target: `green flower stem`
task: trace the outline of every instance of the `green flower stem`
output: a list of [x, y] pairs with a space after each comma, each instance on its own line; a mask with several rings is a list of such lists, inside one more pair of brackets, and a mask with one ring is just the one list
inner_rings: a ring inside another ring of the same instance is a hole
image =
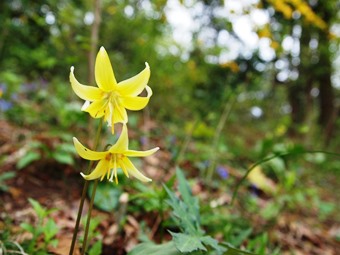
[[254, 163], [251, 167], [247, 169], [247, 171], [236, 186], [235, 190], [234, 190], [230, 204], [230, 206], [232, 206], [235, 200], [238, 193], [239, 188], [249, 175], [252, 170], [257, 166], [276, 158], [287, 156], [304, 154], [313, 153], [321, 153], [332, 156], [339, 157], [340, 157], [340, 154], [338, 153], [331, 152], [320, 150], [303, 150], [301, 151], [297, 151], [285, 152], [272, 155], [262, 159]]
[[[212, 147], [210, 160], [211, 160], [209, 168], [207, 169], [206, 178], [208, 184], [210, 184], [212, 179], [213, 174], [216, 166], [216, 162], [218, 153], [218, 147], [220, 139], [221, 133], [230, 114], [231, 110], [234, 105], [236, 101], [236, 97], [234, 97], [234, 98], [231, 102], [227, 100], [220, 118], [214, 135]], [[234, 96], [232, 94], [230, 97]]]
[[[89, 184], [89, 181], [85, 180], [84, 187], [83, 187], [81, 199], [78, 211], [75, 227], [73, 234], [73, 236], [69, 253], [69, 255], [73, 255], [75, 245], [78, 231], [79, 231], [79, 227], [80, 221], [82, 215], [83, 207], [85, 200], [86, 196], [86, 192], [88, 188]], [[100, 119], [99, 125], [97, 131], [95, 139], [94, 150], [96, 150], [98, 146], [101, 132], [103, 121], [103, 119]], [[93, 166], [93, 161], [90, 161], [87, 169], [86, 174], [88, 174]]]
[[91, 197], [87, 219], [84, 235], [83, 245], [82, 252], [81, 254], [84, 255], [86, 253], [87, 249], [87, 243], [88, 235], [90, 224], [92, 212], [94, 200], [96, 192], [96, 191], [98, 184], [98, 180], [99, 179], [95, 180]]

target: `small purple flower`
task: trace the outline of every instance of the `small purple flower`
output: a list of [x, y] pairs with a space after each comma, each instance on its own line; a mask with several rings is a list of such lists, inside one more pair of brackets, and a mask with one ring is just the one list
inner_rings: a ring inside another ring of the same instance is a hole
[[258, 187], [254, 184], [251, 184], [250, 188], [251, 190], [251, 194], [254, 196], [258, 197], [260, 193], [260, 191]]
[[0, 99], [0, 110], [4, 112], [10, 109], [11, 107], [12, 109], [13, 104], [10, 102], [6, 100], [2, 99]]
[[17, 101], [19, 98], [19, 97], [17, 93], [13, 93], [11, 96], [11, 100], [13, 101]]
[[23, 85], [23, 89], [22, 87], [23, 92], [29, 92], [35, 90], [35, 84], [33, 83], [26, 83], [24, 84]]
[[177, 137], [175, 135], [171, 135], [169, 141], [170, 139], [170, 144], [174, 145], [174, 143], [175, 145], [177, 141]]
[[2, 92], [3, 95], [7, 90], [7, 85], [5, 83], [1, 83], [0, 85], [0, 89]]
[[142, 144], [143, 146], [148, 144], [148, 137], [146, 136], [141, 136], [140, 139], [141, 146]]
[[223, 180], [224, 178], [224, 180], [228, 178], [229, 176], [229, 172], [227, 168], [223, 166], [219, 165], [216, 169], [216, 171]]

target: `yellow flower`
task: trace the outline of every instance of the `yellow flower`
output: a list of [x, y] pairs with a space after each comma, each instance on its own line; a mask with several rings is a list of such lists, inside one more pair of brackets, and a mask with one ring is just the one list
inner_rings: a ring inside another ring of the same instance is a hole
[[100, 152], [93, 151], [89, 149], [84, 146], [74, 137], [73, 139], [76, 150], [79, 155], [83, 158], [89, 160], [100, 160], [95, 168], [89, 175], [81, 174], [86, 180], [92, 180], [96, 179], [101, 178], [102, 181], [106, 175], [108, 180], [113, 182], [113, 177], [115, 177], [115, 182], [118, 183], [117, 173], [117, 169], [121, 169], [128, 178], [130, 174], [131, 175], [143, 182], [151, 181], [151, 179], [146, 177], [140, 172], [137, 169], [133, 164], [128, 157], [145, 157], [150, 155], [156, 152], [159, 148], [157, 147], [150, 150], [144, 151], [137, 151], [128, 149], [128, 134], [126, 125], [124, 123], [121, 135], [117, 141], [108, 151]]
[[[71, 67], [70, 80], [74, 92], [81, 98], [86, 101], [81, 110], [88, 112], [92, 117], [97, 118], [105, 117], [104, 119], [112, 129], [112, 133], [114, 133], [114, 123], [127, 123], [128, 119], [126, 109], [131, 110], [141, 110], [147, 105], [152, 94], [151, 88], [147, 85], [150, 75], [150, 70], [149, 65], [145, 63], [146, 67], [143, 71], [131, 78], [117, 83], [108, 55], [104, 47], [101, 47], [97, 55], [95, 66], [95, 77], [98, 87], [88, 86], [82, 84], [78, 82], [74, 75], [74, 66]], [[147, 93], [146, 97], [142, 97], [138, 96], [145, 88]]]

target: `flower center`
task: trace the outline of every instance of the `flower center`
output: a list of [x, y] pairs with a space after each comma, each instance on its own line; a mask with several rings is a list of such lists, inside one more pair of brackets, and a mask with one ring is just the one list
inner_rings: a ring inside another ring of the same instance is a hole
[[[126, 174], [126, 170], [121, 161], [124, 157], [124, 155], [122, 154], [115, 153], [111, 153], [107, 155], [105, 159], [109, 161], [109, 168], [107, 171], [107, 176], [110, 182], [113, 182], [113, 178], [115, 178], [116, 185], [117, 183], [118, 185], [117, 169], [120, 168], [122, 169], [125, 174]], [[110, 179], [109, 177], [110, 175]]]
[[119, 104], [120, 102], [120, 94], [118, 92], [114, 91], [109, 93], [108, 94], [108, 101], [115, 106]]
[[[111, 118], [113, 115], [113, 111], [117, 111], [117, 112], [120, 116], [121, 119], [124, 119], [124, 115], [121, 108], [122, 108], [121, 103], [121, 96], [118, 91], [113, 91], [108, 93], [108, 102], [112, 107]], [[112, 119], [112, 125], [114, 125], [114, 121]]]

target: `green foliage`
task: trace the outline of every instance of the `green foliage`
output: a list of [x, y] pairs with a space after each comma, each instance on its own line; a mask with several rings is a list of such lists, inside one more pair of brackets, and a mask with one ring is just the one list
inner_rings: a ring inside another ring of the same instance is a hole
[[177, 168], [176, 174], [178, 181], [178, 189], [182, 197], [183, 201], [178, 198], [175, 193], [171, 192], [165, 185], [164, 187], [168, 194], [169, 198], [168, 202], [173, 210], [173, 218], [178, 226], [181, 226], [181, 229], [185, 232], [192, 235], [197, 235], [201, 236], [203, 233], [203, 231], [200, 227], [200, 216], [198, 198], [196, 197], [192, 196], [190, 187], [186, 181], [184, 176], [182, 172]]
[[[132, 195], [130, 200], [134, 202], [137, 205], [141, 207], [148, 212], [152, 211], [156, 211], [161, 214], [162, 214], [162, 212], [167, 210], [167, 206], [165, 202], [166, 198], [167, 198], [167, 194], [165, 190], [156, 186], [148, 186], [144, 184], [139, 182], [135, 182], [134, 185], [138, 192], [137, 193]], [[174, 179], [172, 179], [167, 183], [173, 183]]]
[[153, 255], [178, 255], [182, 254], [176, 247], [173, 241], [170, 241], [166, 243], [162, 244], [156, 244], [149, 241], [150, 242], [145, 242], [138, 245], [134, 247], [132, 251], [127, 254], [132, 255], [142, 255], [146, 254]]
[[[91, 220], [89, 227], [87, 240], [92, 240], [92, 244], [90, 244], [90, 249], [88, 250], [88, 254], [91, 255], [100, 255], [102, 252], [102, 247], [101, 234], [98, 228], [101, 222], [102, 221], [100, 217], [92, 217]], [[87, 217], [88, 216], [84, 217], [83, 216], [82, 223], [85, 227]], [[83, 242], [83, 238], [85, 237], [81, 237], [81, 241]], [[94, 243], [94, 240], [98, 240], [96, 241]]]
[[5, 217], [2, 223], [5, 226], [0, 228], [0, 254], [6, 255], [15, 254], [28, 255], [24, 250], [24, 248], [18, 242], [13, 240], [11, 235], [12, 225], [13, 223], [11, 219], [7, 217]]
[[[73, 145], [67, 142], [62, 141], [57, 143], [54, 147], [50, 147], [46, 145], [46, 144], [42, 142], [37, 140], [38, 141], [32, 141], [27, 145], [22, 148], [24, 155], [20, 157], [16, 164], [16, 169], [22, 169], [26, 167], [32, 163], [39, 160], [43, 159], [45, 160], [52, 159], [62, 164], [73, 165], [74, 161], [73, 156], [77, 154]], [[54, 137], [51, 135], [51, 140]], [[67, 139], [70, 140], [68, 136], [67, 135]]]
[[178, 182], [178, 190], [181, 195], [181, 199], [172, 191], [164, 185], [164, 187], [169, 197], [168, 202], [172, 210], [172, 214], [175, 225], [181, 232], [177, 232], [169, 231], [173, 239], [170, 242], [158, 245], [148, 242], [143, 243], [135, 247], [130, 254], [134, 255], [139, 254], [156, 254], [156, 252], [162, 252], [170, 254], [181, 254], [185, 253], [196, 254], [196, 252], [204, 252], [208, 254], [230, 254], [228, 255], [254, 254], [233, 248], [230, 244], [225, 243], [219, 244], [217, 240], [210, 235], [206, 235], [204, 230], [202, 229], [200, 219], [200, 211], [198, 198], [193, 196], [189, 185], [179, 167], [176, 171], [176, 175]]
[[27, 166], [33, 162], [39, 160], [41, 157], [40, 153], [36, 151], [29, 151], [19, 159], [16, 165], [16, 168], [19, 169], [25, 168]]
[[16, 173], [12, 171], [10, 171], [8, 172], [0, 173], [0, 191], [7, 192], [9, 188], [6, 184], [5, 181], [13, 178], [16, 176]]
[[[58, 241], [55, 237], [59, 229], [55, 222], [52, 218], [48, 218], [48, 216], [57, 209], [46, 209], [37, 201], [33, 199], [29, 198], [29, 202], [33, 208], [34, 212], [35, 212], [37, 217], [37, 221], [35, 224], [25, 223], [21, 223], [20, 226], [22, 229], [32, 234], [32, 239], [24, 243], [23, 246], [28, 253], [29, 254], [45, 254], [48, 246], [51, 245], [55, 247], [58, 243]], [[43, 243], [38, 240], [42, 237]]]
[[55, 149], [51, 152], [51, 158], [62, 164], [72, 165], [74, 164], [74, 160], [73, 157], [76, 153], [73, 144], [67, 143], [61, 143], [57, 145], [56, 145]]
[[12, 241], [6, 241], [0, 240], [0, 254], [6, 255], [15, 254], [28, 255], [24, 250], [19, 243]]
[[[323, 137], [330, 135], [330, 142], [334, 151], [338, 151], [340, 123], [338, 119], [321, 132], [317, 129], [316, 117], [323, 112], [322, 106], [332, 102], [331, 97], [326, 97], [326, 104], [322, 103], [321, 95], [326, 95], [324, 89], [332, 76], [335, 85], [338, 77], [337, 62], [333, 63], [334, 71], [330, 70], [331, 62], [336, 58], [339, 41], [331, 34], [303, 22], [306, 18], [305, 13], [287, 21], [279, 11], [270, 5], [276, 1], [262, 1], [261, 10], [270, 11], [270, 23], [258, 28], [259, 40], [268, 40], [277, 45], [275, 58], [271, 61], [266, 61], [261, 58], [260, 50], [237, 55], [233, 61], [221, 63], [227, 52], [234, 52], [233, 46], [221, 41], [223, 33], [234, 41], [240, 40], [229, 17], [214, 16], [221, 8], [224, 1], [180, 1], [183, 8], [194, 8], [196, 4], [203, 6], [204, 12], [193, 18], [197, 29], [192, 38], [192, 45], [180, 45], [171, 38], [172, 32], [167, 19], [164, 0], [148, 1], [102, 1], [101, 22], [97, 47], [105, 46], [109, 53], [118, 81], [131, 76], [143, 67], [145, 60], [150, 64], [152, 75], [149, 83], [155, 93], [148, 106], [156, 111], [150, 116], [158, 128], [151, 128], [171, 153], [171, 164], [182, 164], [198, 171], [200, 177], [214, 161], [232, 166], [237, 174], [240, 169], [246, 169], [259, 160], [262, 170], [275, 183], [278, 193], [265, 199], [265, 205], [260, 206], [263, 197], [240, 189], [237, 198], [244, 199], [247, 211], [265, 221], [273, 222], [278, 219], [281, 212], [287, 210], [294, 212], [313, 208], [319, 220], [324, 221], [336, 214], [336, 202], [324, 200], [323, 187], [328, 187], [330, 179], [339, 178], [340, 160], [331, 160], [323, 153], [306, 153], [307, 148], [324, 148]], [[37, 133], [46, 130], [54, 133], [50, 138], [59, 140], [51, 146], [43, 141], [19, 136], [18, 141], [24, 144], [21, 156], [16, 164], [17, 169], [22, 169], [37, 161], [51, 160], [64, 164], [73, 165], [75, 152], [68, 131], [87, 132], [87, 115], [79, 111], [82, 102], [71, 93], [68, 80], [69, 68], [76, 63], [82, 63], [76, 68], [82, 83], [94, 83], [88, 80], [88, 55], [91, 43], [91, 25], [84, 22], [87, 14], [91, 14], [92, 2], [85, 0], [35, 1], [22, 0], [18, 1], [0, 1], [0, 75], [1, 103], [7, 103], [6, 109], [0, 112], [0, 118]], [[163, 244], [143, 243], [134, 250], [140, 254], [176, 254], [193, 249], [192, 253], [216, 250], [215, 234], [220, 234], [236, 247], [246, 243], [248, 249], [263, 254], [269, 243], [268, 236], [254, 232], [257, 226], [243, 215], [238, 215], [238, 208], [220, 209], [219, 214], [209, 205], [199, 206], [198, 198], [193, 197], [183, 176], [178, 173], [180, 199], [170, 189], [134, 183], [138, 193], [130, 195], [132, 202], [127, 209], [134, 213], [145, 212], [160, 213], [162, 227], [170, 225], [172, 241]], [[99, 209], [109, 212], [116, 210], [122, 187], [104, 183], [98, 186], [95, 204]], [[313, 10], [332, 27], [339, 19], [336, 14], [336, 0], [326, 1], [314, 1]], [[215, 148], [211, 148], [211, 140], [214, 136], [219, 118], [230, 93], [234, 93], [237, 99]], [[224, 182], [215, 177], [209, 185], [217, 192], [232, 192], [236, 174]], [[49, 243], [53, 238], [54, 223], [45, 217], [44, 225], [48, 231], [40, 233]], [[0, 190], [8, 191], [5, 181], [15, 176], [14, 172], [0, 173]], [[287, 51], [283, 46], [287, 38], [301, 45], [299, 52]], [[0, 246], [1, 250], [10, 245], [12, 250], [21, 251], [18, 244], [1, 241]], [[99, 254], [102, 245], [99, 241], [91, 246], [90, 253]], [[144, 119], [130, 118], [129, 125], [139, 128]], [[258, 118], [249, 113], [255, 105], [264, 111]], [[250, 5], [245, 14], [232, 14], [251, 16], [255, 6]], [[172, 222], [166, 217], [170, 206], [173, 214]], [[52, 14], [55, 22], [47, 22], [47, 16]], [[228, 249], [228, 244], [219, 243], [220, 249]], [[212, 35], [208, 41], [200, 36], [204, 34]], [[268, 30], [264, 37], [260, 36], [261, 30]], [[333, 88], [336, 99], [340, 91]], [[287, 72], [287, 79], [278, 79]], [[320, 91], [319, 95], [311, 94], [313, 90]], [[312, 48], [312, 42], [317, 44], [317, 48]], [[336, 109], [325, 112], [337, 113]], [[321, 188], [309, 187], [318, 184]], [[294, 73], [298, 74], [298, 79], [294, 79]], [[170, 181], [166, 187], [173, 187]], [[32, 232], [33, 227], [25, 226]], [[249, 185], [242, 181], [243, 186]]]
[[[250, 242], [247, 244], [247, 248], [250, 250], [256, 250], [258, 255], [267, 255], [266, 251], [269, 244], [269, 238], [267, 233], [263, 233], [265, 234], [260, 234], [255, 237], [254, 239], [248, 241]], [[279, 248], [276, 248], [275, 250], [271, 252], [271, 255], [279, 255], [280, 253], [280, 252]]]
[[[96, 190], [96, 195], [94, 201], [94, 205], [101, 210], [105, 211], [106, 212], [112, 212], [116, 209], [117, 209], [119, 202], [119, 198], [122, 193], [120, 186], [114, 185], [112, 183], [108, 182], [100, 182], [97, 187]], [[92, 193], [94, 184], [90, 183], [88, 191], [88, 192], [89, 197]]]
[[102, 254], [102, 246], [103, 246], [101, 241], [98, 240], [97, 242], [92, 245], [88, 252], [88, 255], [98, 255]]

